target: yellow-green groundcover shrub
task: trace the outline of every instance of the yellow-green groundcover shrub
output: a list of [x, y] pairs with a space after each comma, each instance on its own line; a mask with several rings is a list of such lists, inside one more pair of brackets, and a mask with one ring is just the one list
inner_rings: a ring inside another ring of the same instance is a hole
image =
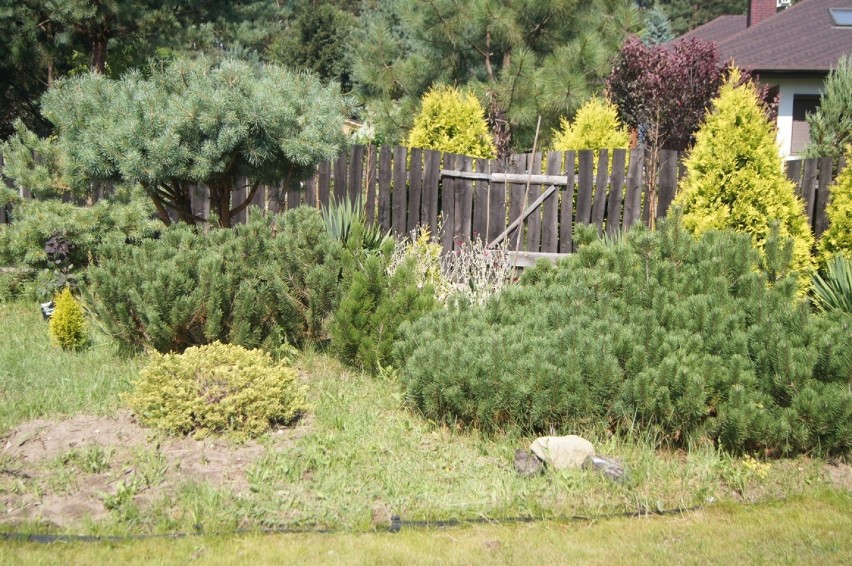
[[88, 340], [88, 329], [83, 310], [67, 286], [61, 291], [54, 298], [55, 308], [49, 323], [49, 331], [52, 343], [64, 350], [77, 350], [85, 346]]
[[142, 371], [133, 391], [125, 397], [140, 423], [178, 435], [193, 434], [200, 438], [213, 433], [226, 433], [238, 438], [251, 438], [261, 435], [274, 425], [290, 423], [307, 409], [304, 387], [297, 382], [297, 375], [285, 358], [275, 363], [270, 354], [260, 350], [249, 350], [237, 345], [216, 343], [189, 348], [181, 354], [166, 354], [152, 353], [150, 362]]

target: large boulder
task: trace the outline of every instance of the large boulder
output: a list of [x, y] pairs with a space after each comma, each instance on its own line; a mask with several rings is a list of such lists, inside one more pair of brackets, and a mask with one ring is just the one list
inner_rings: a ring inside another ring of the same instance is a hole
[[563, 437], [551, 436], [537, 438], [530, 446], [531, 451], [549, 466], [557, 470], [568, 469], [580, 469], [587, 457], [595, 455], [594, 447], [591, 442], [581, 437], [574, 435], [561, 436]]

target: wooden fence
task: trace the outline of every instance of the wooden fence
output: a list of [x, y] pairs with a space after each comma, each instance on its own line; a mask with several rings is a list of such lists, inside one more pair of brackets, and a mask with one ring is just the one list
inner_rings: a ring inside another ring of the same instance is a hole
[[[276, 213], [300, 205], [327, 206], [331, 199], [360, 198], [368, 218], [394, 233], [405, 234], [424, 224], [434, 228], [442, 221], [442, 244], [446, 252], [473, 238], [483, 238], [490, 243], [502, 235], [512, 247], [532, 254], [572, 252], [574, 227], [578, 224], [596, 224], [602, 232], [613, 234], [638, 222], [650, 223], [649, 210], [655, 210], [655, 218], [664, 217], [674, 197], [683, 168], [678, 152], [662, 151], [655, 190], [648, 190], [644, 153], [640, 150], [567, 151], [516, 155], [505, 162], [404, 147], [353, 146], [335, 161], [319, 164], [315, 175], [290, 190], [277, 186], [260, 187], [251, 204]], [[826, 228], [825, 206], [828, 201], [831, 183], [844, 161], [822, 158], [787, 161], [786, 172], [803, 198], [813, 231], [819, 236]], [[207, 218], [210, 205], [206, 187], [196, 187], [191, 193], [194, 212]], [[235, 191], [233, 202], [241, 202], [246, 196], [246, 187]], [[511, 224], [523, 215], [520, 237]], [[245, 222], [246, 210], [236, 216], [235, 222]], [[6, 210], [0, 212], [0, 221], [7, 221]], [[655, 207], [650, 207], [651, 195], [655, 195]]]

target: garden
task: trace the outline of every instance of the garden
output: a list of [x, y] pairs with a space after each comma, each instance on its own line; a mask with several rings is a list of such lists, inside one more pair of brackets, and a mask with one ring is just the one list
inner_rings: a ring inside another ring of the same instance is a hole
[[[400, 531], [411, 548], [430, 551], [419, 529], [467, 525], [474, 557], [524, 548], [525, 531], [493, 530], [499, 524], [526, 525], [533, 541], [554, 538], [543, 526], [581, 520], [625, 529], [609, 536], [664, 538], [691, 520], [707, 537], [737, 538], [700, 521], [733, 517], [757, 540], [773, 523], [789, 521], [798, 542], [758, 551], [832, 562], [852, 553], [846, 538], [852, 507], [852, 166], [839, 171], [826, 208], [827, 230], [815, 237], [800, 198], [783, 172], [766, 103], [748, 75], [733, 67], [714, 67], [718, 81], [693, 132], [677, 195], [667, 216], [617, 232], [577, 223], [573, 228], [574, 253], [521, 270], [512, 263], [511, 243], [492, 246], [473, 235], [447, 254], [439, 243], [446, 226], [419, 225], [408, 235], [382, 230], [359, 199], [342, 198], [278, 211], [251, 205], [258, 187], [275, 184], [288, 191], [306, 190], [300, 182], [353, 143], [342, 127], [353, 101], [314, 76], [280, 67], [201, 57], [177, 60], [115, 79], [95, 73], [59, 80], [42, 98], [42, 113], [54, 126], [53, 136], [40, 137], [22, 124], [2, 147], [7, 184], [0, 199], [11, 218], [0, 230], [0, 537], [19, 540], [142, 539], [139, 548], [162, 537], [299, 533], [298, 545], [315, 546], [318, 533], [333, 532], [382, 559], [362, 534]], [[486, 158], [499, 154], [476, 96], [442, 87], [426, 95], [409, 144]], [[565, 120], [547, 143], [557, 150], [607, 149], [630, 143], [615, 102], [593, 97], [572, 122]], [[546, 445], [568, 435], [581, 436], [593, 451], [566, 467]], [[209, 212], [200, 215], [193, 192], [198, 184], [208, 187]], [[630, 516], [671, 522], [633, 527]], [[200, 558], [205, 552], [176, 540], [176, 548]], [[694, 559], [725, 559], [721, 547]], [[739, 540], [740, 556], [758, 552]], [[618, 65], [609, 89], [617, 94]], [[10, 545], [10, 557], [28, 553]], [[699, 536], [691, 545], [715, 544]]]

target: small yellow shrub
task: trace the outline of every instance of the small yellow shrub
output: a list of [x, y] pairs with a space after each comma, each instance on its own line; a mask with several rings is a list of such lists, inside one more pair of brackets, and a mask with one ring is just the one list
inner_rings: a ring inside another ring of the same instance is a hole
[[49, 331], [51, 338], [51, 342], [65, 350], [77, 350], [86, 345], [88, 338], [87, 325], [83, 311], [80, 305], [71, 293], [70, 288], [66, 287], [54, 297], [55, 309], [49, 323]]
[[495, 147], [490, 135], [482, 106], [474, 94], [446, 86], [434, 87], [422, 97], [420, 112], [416, 118], [408, 139], [407, 146], [427, 149], [431, 149], [482, 158], [493, 158], [496, 153]]
[[164, 430], [173, 434], [194, 434], [198, 437], [224, 432], [239, 438], [256, 437], [268, 430], [271, 425], [289, 423], [307, 408], [304, 388], [298, 384], [295, 371], [289, 367], [286, 359], [276, 364], [269, 353], [259, 350], [248, 350], [239, 346], [215, 342], [208, 345], [188, 348], [181, 354], [153, 354], [150, 364], [143, 369], [133, 391], [124, 398], [142, 424]]
[[553, 148], [558, 151], [577, 150], [593, 150], [623, 148], [629, 147], [629, 132], [619, 120], [616, 106], [605, 98], [593, 97], [586, 102], [577, 112], [573, 124], [562, 117], [560, 130], [553, 130]]

